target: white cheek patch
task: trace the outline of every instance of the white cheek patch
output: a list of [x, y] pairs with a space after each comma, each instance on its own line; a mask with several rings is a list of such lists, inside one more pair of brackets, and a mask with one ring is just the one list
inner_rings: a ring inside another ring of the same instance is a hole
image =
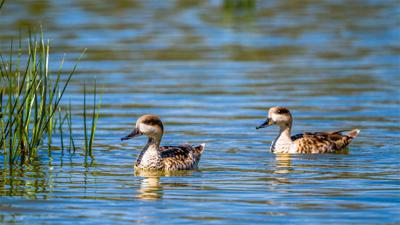
[[155, 127], [151, 126], [141, 123], [139, 127], [140, 131], [145, 134], [149, 134], [156, 133], [157, 131], [157, 129]]
[[276, 114], [273, 114], [272, 117], [271, 116], [273, 122], [276, 122], [285, 121], [286, 119], [284, 116]]
[[278, 121], [280, 118], [280, 116], [276, 114], [272, 114], [271, 119], [274, 121]]

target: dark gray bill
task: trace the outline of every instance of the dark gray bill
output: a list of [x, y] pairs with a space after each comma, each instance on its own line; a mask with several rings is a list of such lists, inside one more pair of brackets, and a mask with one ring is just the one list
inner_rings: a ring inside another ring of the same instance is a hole
[[141, 135], [143, 134], [138, 130], [140, 129], [135, 128], [131, 133], [126, 136], [122, 138], [121, 137], [121, 141], [127, 140]]
[[268, 117], [266, 121], [265, 121], [260, 125], [255, 128], [257, 129], [263, 128], [269, 126], [270, 119]]

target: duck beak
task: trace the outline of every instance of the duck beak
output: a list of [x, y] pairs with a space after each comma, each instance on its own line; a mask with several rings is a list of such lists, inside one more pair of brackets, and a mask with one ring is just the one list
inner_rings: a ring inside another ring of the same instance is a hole
[[270, 121], [271, 121], [268, 117], [262, 124], [256, 127], [256, 129], [264, 128], [270, 125]]
[[121, 141], [127, 140], [141, 135], [143, 134], [138, 130], [140, 129], [135, 128], [131, 133], [126, 136], [122, 138], [121, 137]]

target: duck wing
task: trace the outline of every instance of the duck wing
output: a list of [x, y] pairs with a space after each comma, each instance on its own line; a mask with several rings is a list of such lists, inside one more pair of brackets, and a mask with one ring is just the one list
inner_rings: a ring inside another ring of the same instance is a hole
[[338, 152], [343, 150], [350, 144], [351, 140], [357, 136], [360, 131], [356, 129], [348, 132], [345, 130], [330, 132], [317, 132], [313, 133], [307, 132], [300, 134], [295, 135], [291, 137], [292, 140], [296, 146], [299, 153], [333, 153]]
[[196, 167], [200, 159], [201, 155], [204, 150], [205, 146], [204, 144], [198, 146], [194, 146], [187, 144], [176, 146], [164, 146], [160, 147], [160, 153], [164, 163], [166, 170], [183, 170], [192, 169]]

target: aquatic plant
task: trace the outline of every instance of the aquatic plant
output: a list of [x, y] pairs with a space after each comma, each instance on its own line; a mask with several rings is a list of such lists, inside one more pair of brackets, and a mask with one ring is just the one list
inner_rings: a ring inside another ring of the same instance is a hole
[[[47, 146], [47, 152], [50, 157], [53, 149], [52, 142], [55, 132], [59, 132], [62, 154], [64, 153], [64, 125], [67, 125], [69, 137], [69, 151], [76, 149], [75, 142], [72, 135], [72, 121], [71, 104], [67, 107], [62, 107], [61, 101], [68, 86], [76, 70], [77, 65], [85, 51], [82, 53], [77, 62], [69, 73], [64, 76], [61, 71], [64, 61], [62, 58], [58, 71], [54, 74], [50, 73], [49, 68], [49, 56], [50, 48], [49, 41], [45, 41], [42, 33], [39, 37], [29, 34], [27, 46], [27, 50], [23, 49], [22, 38], [20, 38], [16, 50], [13, 41], [11, 41], [9, 53], [6, 55], [0, 50], [0, 147], [3, 151], [6, 160], [10, 165], [20, 162], [20, 164], [27, 163], [38, 156], [38, 150]], [[93, 158], [92, 148], [98, 115], [99, 105], [96, 105], [96, 86], [94, 92], [94, 101], [90, 137], [88, 143], [86, 140], [86, 125], [85, 127], [85, 154]], [[84, 114], [86, 114], [86, 104], [84, 104]], [[84, 119], [86, 124], [86, 115]]]
[[91, 120], [90, 132], [90, 136], [88, 133], [88, 127], [87, 123], [89, 119], [88, 116], [87, 108], [88, 108], [86, 101], [86, 83], [84, 83], [84, 102], [83, 107], [84, 127], [84, 144], [85, 156], [85, 161], [89, 155], [92, 159], [94, 158], [92, 149], [94, 140], [97, 123], [99, 115], [99, 111], [101, 104], [101, 98], [99, 103], [97, 103], [97, 89], [96, 80], [94, 83], [93, 100], [93, 104], [92, 113], [89, 115]]
[[255, 8], [256, 4], [256, 1], [254, 0], [224, 0], [223, 3], [224, 10], [225, 9], [251, 9]]
[[2, 8], [5, 2], [5, 0], [1, 0], [3, 1], [0, 1], [0, 10]]

